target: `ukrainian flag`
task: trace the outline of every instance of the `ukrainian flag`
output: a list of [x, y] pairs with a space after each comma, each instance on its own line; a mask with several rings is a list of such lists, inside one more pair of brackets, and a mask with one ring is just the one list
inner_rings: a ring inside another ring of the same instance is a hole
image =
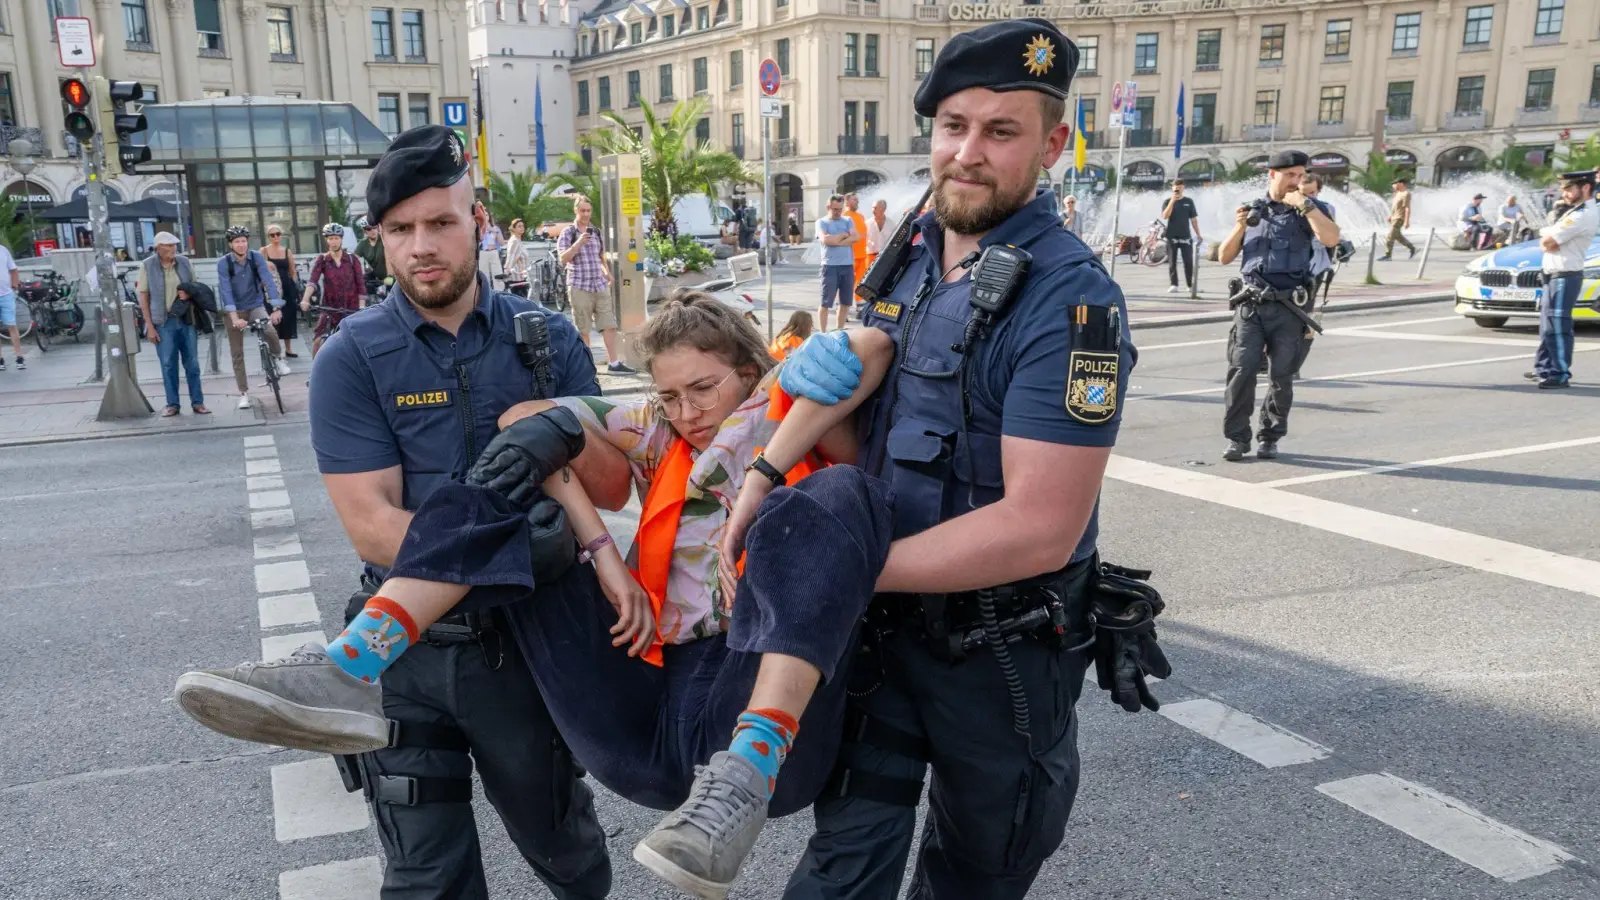
[[1085, 170], [1087, 144], [1084, 132], [1084, 114], [1080, 94], [1077, 100], [1075, 117], [1073, 163], [1076, 170], [1081, 173]]

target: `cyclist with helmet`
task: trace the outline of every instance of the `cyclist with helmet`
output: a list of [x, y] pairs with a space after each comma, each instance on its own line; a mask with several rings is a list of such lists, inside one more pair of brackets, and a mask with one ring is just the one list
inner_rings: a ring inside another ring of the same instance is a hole
[[[346, 253], [343, 248], [343, 228], [335, 223], [329, 223], [321, 230], [328, 251], [318, 256], [313, 266], [309, 281], [309, 293], [314, 293], [323, 309], [315, 326], [312, 351], [313, 357], [347, 314], [361, 309], [365, 283], [364, 268], [358, 256]], [[309, 299], [301, 304], [302, 310], [309, 311]]]
[[[245, 366], [243, 331], [250, 323], [267, 318], [275, 327], [282, 319], [282, 300], [271, 264], [262, 253], [249, 248], [250, 231], [246, 226], [234, 225], [224, 232], [231, 251], [218, 260], [218, 293], [221, 306], [229, 320], [228, 336], [236, 383], [240, 392], [239, 409], [250, 409]], [[262, 332], [276, 363], [280, 377], [290, 373], [276, 331], [269, 328]]]
[[364, 235], [355, 248], [355, 255], [360, 258], [365, 270], [366, 292], [375, 297], [378, 292], [378, 286], [387, 282], [389, 276], [384, 248], [377, 227], [364, 216], [356, 222]]

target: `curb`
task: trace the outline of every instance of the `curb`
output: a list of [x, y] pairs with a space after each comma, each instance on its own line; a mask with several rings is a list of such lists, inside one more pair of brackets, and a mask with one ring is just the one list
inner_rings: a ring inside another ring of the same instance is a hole
[[6, 448], [119, 439], [166, 436], [251, 428], [306, 424], [306, 419], [275, 421], [258, 421], [251, 423], [222, 423], [200, 426], [190, 426], [169, 431], [157, 430], [142, 430], [123, 432], [103, 432], [83, 434], [63, 434], [7, 439], [0, 439], [0, 449]]
[[[1352, 301], [1331, 306], [1324, 311], [1328, 315], [1349, 312], [1416, 305], [1454, 299], [1454, 291], [1440, 291], [1400, 297]], [[1153, 320], [1131, 321], [1128, 326], [1134, 330], [1163, 328], [1231, 321], [1234, 317], [1233, 311], [1216, 311], [1185, 316], [1181, 315]]]

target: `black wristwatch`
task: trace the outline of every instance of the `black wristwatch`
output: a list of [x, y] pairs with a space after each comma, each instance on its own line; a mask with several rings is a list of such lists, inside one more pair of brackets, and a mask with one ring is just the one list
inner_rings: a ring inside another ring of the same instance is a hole
[[770, 480], [774, 486], [783, 486], [787, 483], [785, 475], [778, 470], [759, 453], [746, 469], [747, 473], [752, 471], [756, 472]]

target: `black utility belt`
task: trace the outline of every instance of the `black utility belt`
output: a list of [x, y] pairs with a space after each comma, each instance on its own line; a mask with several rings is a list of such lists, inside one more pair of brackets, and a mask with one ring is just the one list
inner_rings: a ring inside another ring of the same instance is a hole
[[1559, 278], [1572, 277], [1582, 277], [1584, 271], [1580, 270], [1565, 271], [1552, 273], [1548, 272], [1542, 273], [1546, 282]]
[[990, 589], [949, 594], [881, 595], [869, 614], [888, 630], [904, 628], [923, 638], [937, 657], [955, 662], [986, 642], [981, 607], [984, 593], [993, 605], [994, 623], [1003, 638], [1010, 642], [1032, 637], [1062, 646], [1079, 642], [1088, 629], [1090, 576], [1096, 565], [1095, 555], [1052, 573]]

